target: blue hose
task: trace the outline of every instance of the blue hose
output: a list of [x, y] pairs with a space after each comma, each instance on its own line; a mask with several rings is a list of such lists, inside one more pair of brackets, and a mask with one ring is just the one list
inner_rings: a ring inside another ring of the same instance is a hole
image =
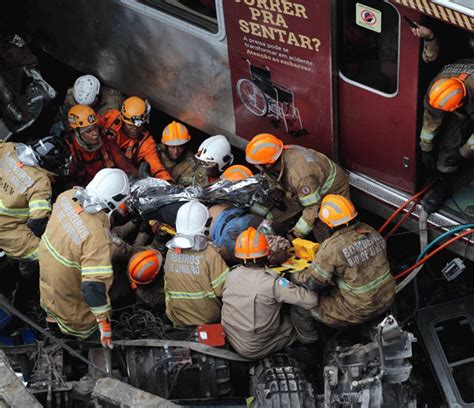
[[455, 233], [458, 231], [465, 229], [474, 227], [474, 224], [465, 224], [460, 226], [459, 226], [447, 231], [428, 244], [421, 252], [418, 257], [416, 261], [417, 262], [421, 259], [422, 259], [426, 252], [434, 245], [438, 242], [446, 237]]

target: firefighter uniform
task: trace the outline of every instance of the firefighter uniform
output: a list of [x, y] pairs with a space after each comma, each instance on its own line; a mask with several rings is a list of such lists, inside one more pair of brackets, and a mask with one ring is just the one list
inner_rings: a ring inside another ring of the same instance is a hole
[[176, 161], [169, 158], [166, 152], [166, 147], [164, 144], [160, 144], [157, 146], [160, 157], [161, 162], [171, 175], [175, 183], [179, 185], [188, 186], [192, 184], [194, 175], [197, 167], [197, 164], [191, 151], [187, 150], [184, 152], [183, 157]]
[[52, 192], [50, 178], [53, 174], [46, 170], [38, 167], [25, 166], [18, 160], [14, 143], [0, 143], [0, 247], [8, 256], [25, 261], [34, 261], [38, 259], [38, 251], [39, 239], [27, 225], [28, 219], [40, 219], [48, 217], [51, 211], [51, 196]]
[[96, 150], [92, 151], [88, 151], [80, 146], [73, 132], [69, 132], [65, 138], [71, 152], [71, 161], [69, 169], [69, 176], [74, 179], [76, 185], [84, 186], [90, 182], [100, 169], [107, 168], [119, 168], [129, 175], [133, 175], [138, 176], [138, 170], [127, 160], [122, 152], [116, 144], [104, 137], [101, 140], [101, 146]]
[[319, 295], [319, 304], [311, 311], [311, 315], [328, 326], [341, 327], [359, 324], [375, 317], [389, 308], [395, 298], [395, 282], [391, 274], [386, 252], [386, 245], [381, 235], [371, 227], [363, 223], [356, 222], [352, 225], [344, 227], [337, 231], [321, 245], [310, 268], [291, 277], [293, 281], [309, 287], [320, 288], [324, 286], [329, 286]]
[[301, 212], [301, 205], [304, 209], [293, 230], [297, 236], [306, 236], [312, 230], [316, 220], [318, 219], [318, 212], [322, 198], [327, 194], [338, 194], [350, 198], [348, 179], [343, 169], [323, 154], [310, 149], [293, 145], [285, 146], [280, 159], [274, 170], [278, 172], [277, 180], [287, 192], [291, 194], [293, 207], [297, 205]]
[[164, 266], [165, 282], [166, 314], [174, 324], [179, 326], [194, 325], [219, 322], [222, 304], [220, 299], [222, 296], [223, 286], [229, 270], [226, 264], [213, 245], [209, 244], [203, 251], [188, 249], [179, 250], [171, 249], [167, 253]]
[[439, 137], [439, 149], [438, 160], [436, 166], [439, 171], [443, 173], [450, 173], [454, 172], [458, 169], [459, 159], [458, 149], [462, 157], [467, 158], [474, 157], [474, 109], [473, 105], [474, 101], [474, 60], [463, 60], [458, 62], [445, 66], [439, 74], [433, 79], [432, 84], [441, 78], [458, 77], [462, 74], [468, 75], [464, 82], [467, 91], [467, 95], [462, 106], [451, 113], [446, 112], [432, 108], [428, 102], [428, 94], [425, 98], [425, 109], [423, 117], [423, 124], [420, 136], [420, 147], [423, 152], [431, 152], [433, 149], [434, 138]]
[[[53, 207], [52, 215], [39, 247], [40, 263], [40, 299], [41, 305], [50, 318], [54, 319], [63, 333], [84, 339], [90, 336], [97, 328], [96, 319], [110, 318], [111, 308], [108, 293], [113, 280], [113, 274], [111, 262], [110, 237], [108, 215], [103, 211], [92, 214], [85, 212], [73, 197], [76, 190], [72, 189], [59, 195]], [[83, 292], [88, 283], [98, 283], [105, 286], [105, 297], [87, 304]]]
[[278, 351], [297, 340], [297, 334], [289, 314], [280, 312], [284, 302], [305, 309], [315, 308], [318, 301], [317, 295], [312, 291], [296, 285], [269, 269], [243, 266], [239, 266], [231, 270], [224, 285], [222, 316], [222, 324], [229, 342], [240, 355], [253, 359], [260, 359], [273, 352]]
[[[101, 86], [98, 101], [91, 106], [97, 114], [103, 114], [112, 109], [120, 110], [122, 104], [125, 98], [124, 98], [123, 94], [119, 91], [105, 86]], [[65, 111], [66, 112], [73, 106], [77, 104], [74, 98], [73, 93], [73, 87], [68, 89], [65, 99], [64, 104], [66, 108]]]

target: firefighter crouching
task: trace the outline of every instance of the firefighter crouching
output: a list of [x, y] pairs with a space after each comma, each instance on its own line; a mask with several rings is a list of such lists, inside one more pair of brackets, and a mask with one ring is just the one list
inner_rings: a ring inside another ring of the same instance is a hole
[[240, 234], [235, 244], [235, 257], [240, 259], [243, 264], [231, 270], [224, 285], [222, 316], [222, 324], [229, 342], [238, 353], [246, 358], [259, 359], [271, 353], [276, 352], [291, 344], [297, 339], [304, 343], [308, 343], [317, 339], [317, 333], [307, 333], [305, 337], [299, 337], [295, 329], [289, 314], [283, 312], [282, 307], [284, 303], [294, 305], [306, 309], [314, 308], [318, 302], [317, 294], [308, 289], [298, 286], [266, 267], [269, 248], [267, 240], [264, 234], [251, 227]]
[[46, 137], [30, 146], [19, 143], [0, 143], [0, 247], [9, 257], [17, 259], [24, 265], [19, 267], [23, 271], [30, 271], [28, 262], [38, 261], [38, 246], [51, 212], [51, 198], [52, 192], [50, 178], [55, 174], [64, 172], [68, 162], [67, 148], [61, 141], [51, 137]]
[[250, 141], [246, 148], [246, 162], [256, 165], [267, 174], [276, 182], [281, 184], [284, 191], [289, 193], [293, 196], [287, 200], [296, 209], [295, 214], [302, 213], [298, 220], [290, 232], [289, 237], [305, 237], [312, 231], [318, 241], [328, 236], [326, 230], [321, 224], [317, 222], [318, 212], [322, 198], [327, 194], [339, 194], [350, 198], [348, 179], [343, 169], [323, 154], [308, 148], [292, 145], [283, 145], [282, 141], [272, 134], [259, 134]]
[[[395, 282], [391, 274], [387, 257], [385, 240], [371, 227], [356, 220], [357, 213], [352, 203], [346, 197], [335, 195], [328, 195], [322, 200], [319, 217], [332, 231], [331, 237], [324, 241], [317, 253], [309, 269], [291, 275], [292, 281], [319, 292], [319, 304], [310, 311], [311, 316], [326, 325], [334, 327], [343, 327], [360, 324], [378, 316], [392, 305], [395, 295]], [[296, 315], [292, 314], [298, 331], [303, 332], [308, 328], [309, 315], [307, 311], [299, 309]]]
[[173, 121], [164, 128], [162, 135], [161, 143], [157, 146], [161, 162], [170, 173], [175, 183], [181, 185], [188, 186], [192, 184], [193, 179], [197, 164], [194, 158], [194, 155], [189, 148], [189, 142], [191, 139], [188, 129], [183, 124]]
[[49, 322], [55, 322], [61, 332], [81, 339], [94, 339], [99, 328], [101, 341], [104, 347], [112, 348], [112, 330], [110, 321], [111, 309], [108, 293], [113, 280], [109, 231], [109, 216], [128, 196], [130, 187], [127, 176], [121, 169], [102, 169], [85, 188], [74, 188], [59, 195], [53, 207], [52, 215], [41, 241], [39, 249], [40, 269], [40, 300], [42, 308], [47, 312]]
[[65, 139], [71, 153], [71, 162], [69, 168], [69, 178], [73, 180], [75, 185], [84, 186], [91, 181], [98, 171], [104, 168], [120, 168], [128, 174], [138, 176], [138, 171], [125, 157], [117, 145], [100, 135], [98, 124], [98, 117], [91, 107], [84, 105], [75, 105], [68, 111], [68, 121], [71, 130], [65, 135]]
[[222, 295], [223, 285], [228, 273], [228, 267], [216, 249], [208, 240], [209, 213], [206, 207], [198, 201], [194, 200], [181, 206], [177, 212], [176, 225], [176, 236], [167, 243], [168, 251], [164, 266], [165, 280], [166, 314], [171, 321], [177, 326], [195, 325], [219, 322], [222, 304], [220, 299]]
[[123, 103], [120, 112], [113, 110], [108, 111], [101, 119], [100, 127], [104, 135], [117, 144], [127, 158], [134, 166], [139, 167], [142, 163], [149, 165], [149, 176], [171, 181], [172, 177], [161, 162], [155, 141], [152, 135], [145, 129], [145, 125], [149, 122], [149, 118], [151, 107], [148, 101], [136, 96], [133, 96], [126, 99]]

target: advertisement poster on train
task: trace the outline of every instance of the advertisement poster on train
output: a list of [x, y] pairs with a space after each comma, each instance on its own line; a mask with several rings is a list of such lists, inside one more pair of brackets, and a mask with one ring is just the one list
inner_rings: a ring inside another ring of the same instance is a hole
[[293, 143], [316, 148], [326, 153], [331, 154], [332, 115], [331, 68], [330, 58], [331, 46], [329, 1], [311, 2], [307, 1], [267, 0], [231, 0], [223, 2], [228, 46], [237, 134], [248, 139], [259, 133], [272, 133], [284, 139], [285, 143]]

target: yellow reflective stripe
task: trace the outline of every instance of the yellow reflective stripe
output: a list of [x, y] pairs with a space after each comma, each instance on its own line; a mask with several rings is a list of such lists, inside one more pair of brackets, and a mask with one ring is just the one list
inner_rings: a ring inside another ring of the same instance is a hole
[[317, 204], [321, 201], [322, 196], [323, 196], [329, 191], [333, 184], [336, 177], [337, 170], [335, 164], [329, 159], [327, 159], [329, 163], [330, 167], [330, 172], [320, 190], [317, 190], [307, 195], [298, 197], [301, 204], [306, 207]]
[[9, 216], [9, 217], [28, 218], [29, 216], [29, 208], [11, 208], [7, 207], [4, 205], [2, 200], [0, 198], [0, 215]]
[[106, 304], [106, 305], [99, 306], [97, 307], [93, 307], [89, 306], [90, 311], [95, 315], [100, 315], [106, 313], [111, 310], [111, 306], [110, 304]]
[[388, 280], [390, 279], [391, 275], [390, 270], [387, 270], [384, 274], [365, 285], [356, 287], [348, 284], [342, 280], [339, 280], [338, 283], [339, 288], [349, 291], [354, 293], [361, 294], [365, 293], [377, 288], [382, 285]]
[[314, 192], [304, 196], [300, 196], [299, 199], [300, 203], [305, 207], [313, 205], [319, 203], [321, 200], [321, 196], [318, 190], [314, 191]]
[[93, 326], [89, 329], [83, 330], [77, 330], [72, 328], [67, 325], [58, 317], [54, 313], [49, 310], [40, 302], [41, 307], [45, 310], [48, 315], [53, 318], [60, 328], [62, 333], [70, 334], [81, 339], [85, 339], [92, 335], [97, 329], [97, 325]]
[[250, 212], [251, 212], [262, 217], [266, 216], [269, 212], [270, 210], [266, 207], [255, 202], [250, 208]]
[[81, 269], [81, 273], [83, 276], [94, 275], [109, 275], [113, 274], [113, 270], [111, 265], [108, 265], [104, 266], [82, 266]]
[[184, 299], [195, 300], [207, 298], [216, 298], [216, 294], [213, 292], [207, 292], [203, 291], [195, 292], [188, 292], [170, 291], [166, 291], [165, 294], [169, 299]]
[[307, 223], [303, 217], [302, 215], [297, 222], [293, 229], [303, 235], [306, 235], [312, 230], [313, 226], [312, 224]]
[[332, 275], [331, 273], [327, 272], [320, 267], [317, 263], [313, 262], [311, 265], [311, 266], [317, 274], [321, 276], [324, 280], [330, 280]]
[[58, 262], [67, 267], [71, 268], [75, 268], [81, 270], [81, 268], [79, 264], [75, 262], [68, 259], [60, 254], [52, 245], [49, 241], [46, 235], [47, 234], [43, 234], [42, 239], [47, 249], [50, 253]]
[[335, 165], [329, 158], [328, 160], [331, 168], [330, 173], [326, 181], [323, 185], [321, 189], [321, 195], [323, 196], [329, 191], [333, 184], [336, 177], [337, 170]]
[[430, 143], [432, 142], [434, 138], [434, 134], [430, 132], [422, 130], [420, 136], [420, 140], [426, 142], [426, 143]]
[[211, 282], [211, 287], [214, 289], [220, 286], [226, 279], [229, 272], [229, 268], [226, 268], [217, 278], [212, 281]]
[[51, 204], [49, 200], [46, 200], [43, 199], [39, 200], [33, 200], [29, 202], [29, 212], [30, 214], [35, 211], [51, 211]]
[[39, 259], [38, 248], [38, 247], [26, 255], [19, 258], [22, 260], [35, 261]]

